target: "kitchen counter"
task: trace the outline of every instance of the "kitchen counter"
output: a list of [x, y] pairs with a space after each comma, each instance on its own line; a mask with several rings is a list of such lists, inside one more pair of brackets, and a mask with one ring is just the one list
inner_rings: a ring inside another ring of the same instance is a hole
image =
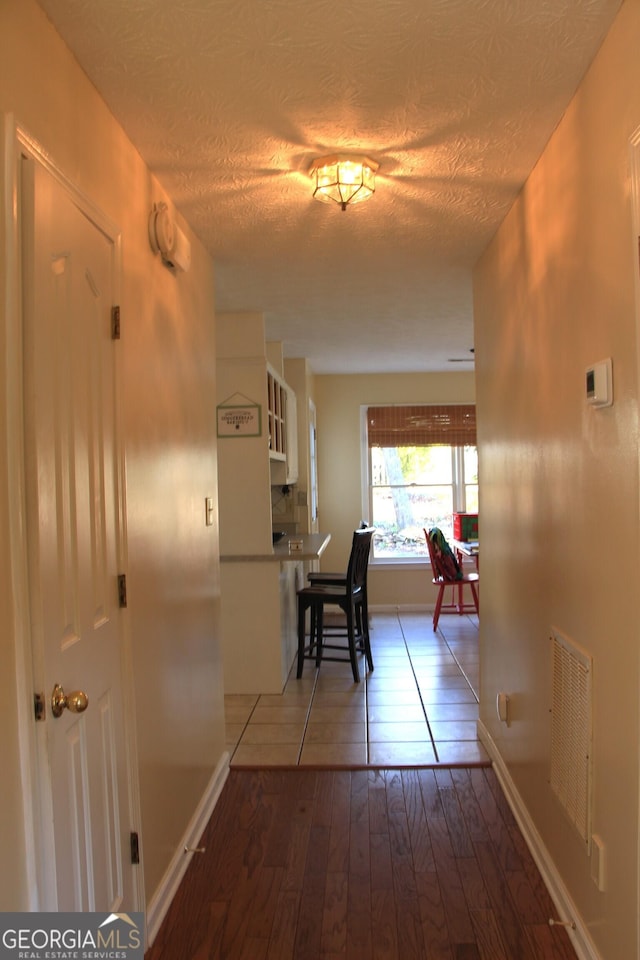
[[[317, 533], [311, 534], [288, 535], [273, 546], [272, 552], [267, 554], [245, 554], [221, 555], [220, 562], [261, 562], [270, 561], [289, 562], [310, 561], [318, 559], [323, 553], [331, 538], [330, 534]], [[302, 540], [302, 551], [289, 552], [289, 539]]]
[[289, 534], [275, 545], [269, 553], [222, 555], [220, 567], [221, 593], [220, 620], [225, 690], [227, 694], [282, 694], [297, 651], [297, 591], [304, 585], [307, 569], [322, 554], [330, 540], [329, 534], [294, 535], [290, 538], [302, 540], [302, 550], [289, 553]]

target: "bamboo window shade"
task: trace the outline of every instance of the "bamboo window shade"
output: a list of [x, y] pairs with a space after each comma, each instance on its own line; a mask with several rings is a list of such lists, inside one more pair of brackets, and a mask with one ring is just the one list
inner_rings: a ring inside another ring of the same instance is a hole
[[392, 447], [429, 445], [470, 446], [476, 445], [476, 416], [475, 405], [393, 405], [385, 406], [368, 407], [367, 414], [369, 447]]

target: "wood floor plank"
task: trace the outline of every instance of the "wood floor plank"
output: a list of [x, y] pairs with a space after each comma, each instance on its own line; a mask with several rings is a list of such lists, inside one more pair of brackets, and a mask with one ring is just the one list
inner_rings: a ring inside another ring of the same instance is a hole
[[402, 858], [409, 858], [411, 854], [411, 845], [406, 812], [404, 792], [400, 771], [391, 771], [387, 778], [386, 788], [387, 800], [387, 812], [392, 856], [396, 861]]
[[388, 834], [377, 833], [370, 835], [370, 884], [372, 892], [385, 891], [393, 892], [393, 875], [390, 844]]
[[321, 948], [324, 900], [324, 893], [321, 899], [316, 892], [311, 890], [304, 890], [301, 897], [295, 935], [294, 952], [295, 960], [316, 960], [320, 956]]
[[238, 955], [247, 936], [257, 937], [270, 936], [274, 913], [284, 873], [284, 867], [274, 867], [273, 863], [284, 859], [289, 842], [287, 831], [282, 829], [283, 811], [288, 810], [288, 803], [284, 801], [284, 795], [273, 794], [264, 794], [255, 804], [246, 834], [244, 855], [239, 869], [235, 876], [231, 895], [229, 899], [221, 946], [224, 955]]
[[417, 891], [415, 879], [415, 873], [412, 863], [408, 858], [404, 858], [394, 861], [392, 849], [392, 859], [393, 887], [397, 904], [399, 908], [404, 906], [404, 901], [417, 900]]
[[[233, 771], [229, 777], [232, 792], [235, 798], [234, 831], [226, 840], [222, 837], [218, 839], [206, 834], [201, 841], [209, 857], [216, 857], [220, 865], [220, 869], [212, 879], [211, 899], [229, 900], [236, 885], [236, 878], [246, 861], [251, 859], [251, 852], [255, 850], [254, 835], [263, 837], [271, 819], [272, 811], [272, 802], [261, 795], [256, 782], [243, 796], [238, 788], [238, 778], [233, 776]], [[204, 856], [191, 864], [197, 872], [204, 869]], [[223, 822], [227, 822], [234, 808], [232, 806]]]
[[246, 937], [254, 939], [268, 939], [270, 935], [277, 901], [285, 872], [284, 868], [265, 867], [261, 871], [256, 883], [251, 889], [251, 898], [248, 904], [248, 919], [246, 931]]
[[284, 890], [278, 897], [271, 936], [267, 953], [267, 960], [295, 960], [295, 939], [300, 899], [299, 893]]
[[372, 960], [400, 960], [400, 955], [398, 951], [398, 936], [395, 900], [392, 887], [373, 890], [371, 895], [372, 909], [371, 921], [372, 927], [372, 945], [373, 949]]
[[457, 858], [457, 864], [467, 905], [470, 911], [490, 909], [491, 905], [489, 894], [485, 885], [481, 870], [475, 857]]
[[208, 906], [208, 920], [205, 927], [200, 925], [188, 930], [181, 929], [168, 950], [160, 956], [173, 956], [177, 943], [184, 952], [184, 956], [199, 960], [204, 960], [221, 955], [221, 945], [224, 931], [227, 908], [225, 903], [213, 903]]
[[[269, 946], [269, 940], [250, 939], [246, 939], [243, 945], [242, 952], [239, 957], [239, 960], [266, 960]], [[209, 960], [209, 956], [205, 957], [201, 960]]]
[[[231, 956], [239, 954], [247, 934], [258, 885], [255, 875], [250, 879], [245, 871], [240, 871], [234, 892], [227, 905], [224, 927], [221, 943], [221, 949], [222, 955]], [[271, 933], [271, 922], [269, 928], [269, 936]], [[275, 901], [277, 905], [277, 895]]]
[[435, 768], [433, 772], [439, 790], [443, 788], [451, 787], [453, 782], [452, 780], [451, 771], [449, 768], [444, 767], [442, 768]]
[[367, 888], [369, 885], [369, 879], [371, 872], [369, 835], [368, 823], [356, 822], [350, 824], [348, 859], [348, 867], [349, 877], [362, 883], [366, 881]]
[[349, 771], [336, 771], [333, 780], [332, 801], [332, 811], [330, 831], [328, 868], [329, 872], [348, 872], [349, 848], [350, 809], [351, 780]]
[[350, 865], [348, 885], [348, 899], [347, 914], [348, 918], [346, 952], [347, 960], [359, 960], [372, 956], [372, 907], [370, 877], [370, 859], [368, 855], [368, 828], [365, 823], [352, 824], [352, 834], [362, 834], [362, 840], [366, 840], [367, 850], [366, 869], [355, 869], [364, 867], [365, 861], [358, 856], [350, 859]]
[[455, 950], [455, 960], [482, 960], [478, 947], [474, 944], [466, 943], [464, 944], [456, 945]]
[[333, 771], [326, 771], [326, 776], [316, 776], [316, 786], [314, 798], [313, 819], [314, 825], [330, 827], [331, 823], [332, 813]]
[[405, 806], [414, 868], [416, 872], [428, 872], [435, 869], [435, 863], [427, 819], [424, 808], [420, 782], [417, 770], [402, 770], [402, 780], [405, 798]]
[[449, 934], [453, 945], [473, 942], [474, 936], [472, 924], [446, 823], [444, 820], [432, 820], [429, 825], [434, 852], [436, 867]]
[[474, 855], [473, 847], [462, 812], [456, 790], [452, 785], [440, 788], [440, 795], [455, 858], [466, 858]]
[[517, 822], [499, 783], [495, 770], [490, 767], [486, 767], [483, 772], [484, 778], [492, 792], [499, 810], [508, 826], [514, 826]]
[[494, 846], [489, 842], [479, 841], [474, 844], [479, 865], [496, 915], [509, 957], [518, 957], [518, 960], [536, 960], [529, 941], [524, 931], [524, 927], [511, 897], [509, 885], [501, 869]]
[[328, 861], [330, 828], [325, 826], [312, 826], [309, 833], [309, 840], [303, 882], [303, 890], [323, 894]]
[[367, 771], [365, 769], [352, 771], [351, 776], [351, 791], [350, 818], [352, 823], [367, 823], [367, 830], [369, 826], [369, 792]]
[[482, 960], [512, 960], [511, 955], [507, 953], [500, 932], [499, 925], [493, 910], [489, 909], [471, 910], [471, 916], [476, 938], [478, 952]]
[[205, 959], [216, 954], [223, 933], [227, 907], [226, 903], [219, 903], [206, 904], [203, 911], [199, 912], [196, 920], [186, 909], [174, 910], [173, 903], [170, 913], [161, 928], [151, 949], [145, 956], [153, 958], [178, 957]]
[[504, 870], [519, 870], [523, 868], [518, 849], [513, 842], [509, 827], [515, 822], [510, 812], [505, 822], [504, 811], [504, 804], [498, 803], [494, 792], [485, 775], [485, 770], [479, 768], [471, 771], [473, 786], [491, 841], [499, 855], [500, 862]]
[[458, 797], [458, 801], [462, 812], [468, 833], [472, 840], [485, 840], [489, 838], [487, 827], [475, 795], [469, 769], [458, 768], [451, 770], [452, 781]]
[[560, 926], [549, 927], [548, 923], [525, 926], [525, 932], [532, 946], [536, 960], [576, 960], [576, 955], [571, 943], [567, 930]]
[[292, 797], [286, 791], [280, 794], [270, 793], [258, 794], [252, 798], [252, 807], [246, 829], [246, 840], [243, 866], [251, 878], [258, 864], [264, 863], [269, 866], [282, 866], [286, 860], [286, 851], [288, 844], [288, 837], [281, 827], [292, 820]]
[[346, 952], [348, 907], [348, 874], [344, 872], [328, 872], [326, 879], [322, 931], [321, 956], [339, 955]]
[[300, 775], [300, 779], [297, 783], [297, 794], [300, 806], [300, 811], [304, 813], [308, 805], [313, 803], [318, 785], [317, 770], [307, 770], [302, 767], [299, 771]]
[[524, 870], [506, 872], [511, 894], [517, 910], [523, 923], [528, 924], [543, 924], [549, 920], [549, 913], [540, 902]]
[[453, 960], [453, 955], [438, 878], [435, 871], [416, 873], [416, 880], [426, 954], [429, 960]]
[[425, 812], [428, 820], [444, 818], [444, 813], [436, 780], [434, 769], [420, 769], [418, 774]]
[[494, 796], [486, 779], [483, 775], [483, 770], [471, 770], [470, 774], [473, 790], [490, 838], [497, 839], [499, 831], [504, 823]]
[[283, 890], [296, 891], [301, 891], [303, 887], [307, 855], [311, 830], [311, 821], [298, 821], [291, 824], [289, 831], [289, 843], [282, 884]]
[[513, 816], [506, 813], [496, 777], [477, 768], [444, 770], [342, 770], [232, 771], [201, 840], [205, 853], [194, 856], [145, 960], [491, 960], [576, 960], [566, 929], [547, 925], [554, 912], [552, 902]]
[[537, 900], [541, 907], [543, 922], [548, 922], [549, 918], [556, 916], [556, 909], [549, 893], [522, 834], [516, 825], [509, 829], [512, 841], [517, 850], [522, 866]]
[[370, 827], [371, 833], [388, 833], [388, 822], [387, 805], [385, 772], [380, 770], [370, 770], [368, 773], [368, 796]]
[[397, 909], [398, 947], [398, 956], [404, 960], [424, 960], [425, 956], [424, 938], [419, 903], [416, 893], [415, 897], [403, 899]]

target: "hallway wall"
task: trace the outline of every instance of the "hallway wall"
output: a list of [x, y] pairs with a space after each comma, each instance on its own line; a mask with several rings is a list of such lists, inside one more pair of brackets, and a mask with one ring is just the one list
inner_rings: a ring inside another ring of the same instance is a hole
[[[182, 221], [181, 225], [191, 241], [192, 261], [190, 272], [173, 275], [150, 250], [147, 222], [154, 202], [168, 199], [34, 0], [4, 0], [0, 6], [0, 111], [8, 114], [41, 144], [61, 170], [122, 229], [121, 339], [119, 350], [120, 397], [126, 457], [128, 538], [128, 622], [132, 644], [146, 898], [152, 898], [224, 751], [223, 691], [218, 636], [219, 572], [217, 526], [205, 527], [205, 496], [216, 497], [214, 298], [212, 260]], [[4, 453], [17, 426], [8, 407], [9, 379], [15, 385], [19, 345], [8, 340], [6, 239], [12, 224], [11, 198], [3, 191], [0, 201], [0, 288], [2, 319], [0, 346], [0, 529], [0, 696], [7, 719], [0, 736], [3, 788], [0, 794], [3, 869], [0, 873], [0, 905], [3, 910], [29, 908], [35, 894], [26, 871], [22, 808], [27, 785], [20, 782], [16, 694], [16, 659], [24, 634], [13, 590], [9, 517], [21, 508], [14, 495]]]
[[[604, 960], [638, 957], [638, 755], [639, 606], [638, 366], [635, 278], [638, 268], [637, 240], [632, 235], [629, 139], [640, 124], [640, 3], [625, 2], [614, 26], [512, 210], [475, 271], [476, 375], [481, 488], [480, 534], [482, 541], [481, 718]], [[557, 629], [593, 656], [593, 833], [600, 836], [605, 850], [605, 890], [601, 893], [592, 879], [588, 852], [550, 789], [551, 629]], [[613, 362], [614, 406], [596, 411], [585, 400], [585, 369], [608, 356]], [[495, 705], [499, 690], [511, 696], [511, 726], [498, 722]]]

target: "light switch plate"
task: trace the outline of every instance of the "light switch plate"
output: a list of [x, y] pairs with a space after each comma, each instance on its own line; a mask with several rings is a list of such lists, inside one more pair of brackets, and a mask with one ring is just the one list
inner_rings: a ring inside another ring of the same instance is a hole
[[596, 407], [604, 407], [611, 406], [613, 402], [612, 365], [611, 357], [594, 364], [587, 368], [585, 382], [587, 403]]

